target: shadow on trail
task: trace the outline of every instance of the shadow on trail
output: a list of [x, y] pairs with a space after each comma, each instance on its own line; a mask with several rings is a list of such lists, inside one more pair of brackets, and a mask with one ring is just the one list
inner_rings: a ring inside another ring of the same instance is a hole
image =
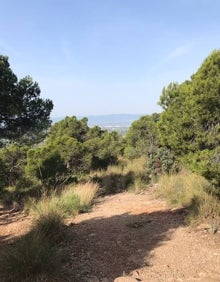
[[178, 210], [172, 211], [168, 210], [157, 212], [147, 213], [136, 215], [128, 214], [128, 213], [107, 218], [96, 218], [75, 224], [69, 228], [72, 238], [70, 254], [70, 260], [67, 267], [71, 270], [71, 275], [74, 275], [74, 282], [102, 281], [103, 278], [107, 278], [110, 281], [114, 281], [115, 278], [123, 275], [123, 273], [127, 274], [136, 269], [148, 265], [151, 256], [151, 251], [158, 247], [158, 246], [171, 239], [173, 231], [180, 226], [184, 224], [183, 210]]
[[12, 237], [9, 235], [1, 235], [0, 233], [0, 247], [2, 247], [2, 245], [5, 245], [3, 244], [7, 245], [7, 241]]

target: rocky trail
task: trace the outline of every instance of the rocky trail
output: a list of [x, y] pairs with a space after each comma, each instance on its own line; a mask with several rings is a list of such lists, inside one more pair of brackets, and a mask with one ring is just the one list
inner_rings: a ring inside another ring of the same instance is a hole
[[[196, 229], [192, 229], [184, 224], [185, 211], [181, 209], [169, 209], [163, 201], [155, 200], [150, 189], [142, 194], [123, 193], [96, 199], [95, 205], [89, 213], [80, 214], [67, 222], [68, 226], [69, 239], [67, 244], [63, 247], [67, 255], [64, 264], [66, 275], [63, 281], [86, 282], [118, 282], [141, 281], [145, 282], [162, 281], [201, 281], [205, 282], [220, 281], [220, 233], [211, 234], [202, 226]], [[0, 246], [11, 243], [16, 237], [27, 231], [30, 227], [30, 219], [18, 213], [5, 213], [1, 209], [0, 214]]]

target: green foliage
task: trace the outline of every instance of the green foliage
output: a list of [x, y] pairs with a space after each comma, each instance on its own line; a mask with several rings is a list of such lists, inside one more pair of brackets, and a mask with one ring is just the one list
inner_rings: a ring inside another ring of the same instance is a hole
[[8, 183], [6, 175], [7, 175], [7, 168], [4, 161], [0, 158], [0, 192], [1, 192], [3, 188], [7, 186]]
[[80, 209], [80, 201], [79, 197], [75, 194], [73, 190], [69, 189], [64, 192], [59, 199], [58, 203], [58, 207], [62, 212], [64, 216], [64, 217], [71, 216], [72, 216], [78, 213]]
[[192, 122], [190, 112], [191, 106], [187, 104], [186, 97], [190, 95], [191, 91], [191, 83], [187, 81], [180, 85], [176, 83], [170, 83], [167, 88], [164, 88], [160, 100], [159, 104], [163, 107], [164, 111], [161, 113], [159, 122], [158, 123], [159, 133], [159, 137], [161, 145], [170, 149], [175, 152], [176, 156], [187, 154], [190, 149], [196, 149], [193, 142], [195, 137], [195, 131]]
[[0, 109], [0, 139], [18, 140], [21, 142], [30, 142], [41, 134], [45, 130], [49, 127], [50, 123], [49, 117], [53, 106], [52, 100], [44, 100], [40, 98], [40, 89], [37, 83], [35, 82], [28, 76], [19, 81], [11, 69], [8, 61], [8, 57], [0, 56], [0, 102], [1, 100]]
[[50, 147], [57, 151], [57, 152], [60, 156], [64, 162], [67, 169], [73, 173], [76, 174], [80, 172], [82, 173], [87, 171], [88, 170], [88, 166], [85, 157], [85, 149], [82, 143], [78, 141], [75, 138], [64, 135], [65, 136], [60, 136], [55, 139], [53, 140], [55, 141], [48, 140], [47, 143]]
[[154, 178], [162, 174], [166, 173], [177, 172], [179, 168], [178, 162], [176, 161], [175, 157], [171, 151], [171, 150], [168, 149], [164, 147], [159, 147], [156, 151], [152, 152], [148, 155], [148, 159], [147, 166], [148, 170], [151, 175], [152, 178]]
[[67, 136], [75, 139], [79, 142], [83, 143], [86, 139], [87, 134], [89, 130], [89, 128], [87, 124], [87, 118], [82, 118], [84, 119], [79, 120], [74, 116], [70, 117], [67, 117], [64, 119], [54, 124], [51, 128], [49, 134], [48, 139], [49, 143], [51, 140], [52, 142], [58, 137]]
[[41, 180], [43, 185], [55, 187], [58, 183], [62, 183], [64, 177], [67, 170], [66, 166], [63, 160], [58, 152], [54, 151], [52, 147], [50, 146], [45, 146], [43, 147], [34, 149], [30, 149], [27, 154], [27, 160], [26, 173], [32, 177], [36, 177]]
[[11, 144], [11, 145], [4, 147], [0, 149], [0, 192], [4, 188], [8, 186], [14, 186], [16, 187], [24, 176], [24, 169], [26, 162], [26, 153], [28, 149], [26, 146], [20, 146], [16, 144]]
[[153, 113], [155, 114], [143, 116], [138, 120], [132, 123], [126, 135], [126, 146], [124, 154], [129, 158], [132, 159], [137, 158], [150, 153], [155, 150], [158, 146], [158, 134], [157, 123], [159, 118], [159, 114]]
[[49, 186], [57, 186], [58, 184], [65, 183], [73, 176], [79, 176], [87, 173], [93, 170], [106, 168], [108, 165], [117, 163], [119, 154], [122, 149], [122, 137], [115, 132], [108, 133], [107, 131], [103, 131], [97, 126], [90, 128], [87, 125], [87, 119], [77, 120], [76, 117], [66, 117], [65, 119], [52, 126], [45, 144], [38, 148], [30, 149], [27, 154], [27, 161], [26, 172], [33, 177], [36, 177], [41, 180], [44, 185]]
[[220, 165], [219, 167], [220, 159], [220, 147], [216, 147], [215, 149], [211, 150], [204, 150], [193, 153], [187, 154], [188, 155], [182, 157], [182, 163], [183, 163], [185, 167], [187, 167], [193, 171], [198, 173], [211, 181], [211, 182], [215, 187], [219, 187], [220, 185]]
[[61, 221], [68, 216], [77, 214], [78, 211], [80, 206], [79, 199], [75, 194], [63, 195], [64, 194], [58, 195], [57, 193], [53, 192], [52, 194], [48, 196], [44, 195], [36, 202], [35, 200], [29, 200], [26, 205], [26, 211], [30, 213], [34, 218], [35, 222], [42, 221], [42, 222], [47, 221], [47, 217], [50, 221], [54, 217], [56, 222], [56, 218], [60, 218]]
[[42, 179], [48, 179], [50, 180], [50, 184], [56, 183], [56, 178], [57, 174], [62, 174], [66, 172], [66, 167], [64, 164], [63, 160], [62, 160], [60, 155], [56, 152], [52, 152], [46, 159], [43, 160], [39, 169], [38, 176], [38, 177], [42, 177]]
[[173, 151], [177, 157], [185, 163], [188, 162], [188, 167], [200, 173], [218, 185], [220, 184], [219, 171], [218, 165], [220, 129], [220, 99], [219, 95], [220, 83], [220, 51], [216, 50], [207, 57], [196, 73], [192, 76], [190, 81], [186, 81], [179, 85], [175, 83], [171, 83], [168, 87], [164, 89], [160, 99], [160, 104], [164, 110], [160, 116], [160, 120], [158, 124], [159, 131], [160, 143]]
[[109, 133], [106, 131], [102, 133], [100, 137], [95, 137], [85, 142], [85, 146], [86, 150], [88, 153], [88, 157], [90, 160], [90, 169], [92, 170], [103, 169], [107, 168], [108, 165], [112, 165], [117, 163], [118, 159], [118, 157], [122, 149], [121, 144], [122, 140], [118, 133], [114, 132]]

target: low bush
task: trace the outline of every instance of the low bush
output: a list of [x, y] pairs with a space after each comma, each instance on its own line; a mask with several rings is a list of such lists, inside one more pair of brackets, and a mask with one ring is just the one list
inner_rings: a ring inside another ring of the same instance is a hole
[[182, 171], [181, 173], [174, 175], [164, 175], [160, 177], [156, 191], [156, 195], [166, 200], [169, 205], [175, 207], [185, 207], [188, 211], [188, 215], [186, 221], [191, 224], [207, 223], [209, 225], [210, 231], [214, 233], [218, 229], [220, 225], [220, 202], [218, 198], [212, 193], [213, 190], [211, 184], [204, 178], [191, 172], [187, 171]]

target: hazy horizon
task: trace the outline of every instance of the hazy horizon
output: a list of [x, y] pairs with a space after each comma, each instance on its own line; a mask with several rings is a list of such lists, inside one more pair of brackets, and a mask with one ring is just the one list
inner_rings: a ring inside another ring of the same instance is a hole
[[27, 1], [1, 0], [0, 19], [1, 34], [0, 43], [0, 54], [7, 55], [12, 69], [19, 78], [29, 75], [38, 82], [41, 89], [42, 97], [52, 99], [54, 103], [54, 109], [51, 116], [81, 116], [126, 113], [134, 114], [138, 113], [149, 114], [162, 111], [157, 103], [162, 92], [162, 88], [172, 82], [182, 82], [195, 73], [205, 58], [215, 49], [219, 48], [220, 44], [219, 30], [220, 22], [219, 12], [220, 8], [220, 2], [216, 0], [181, 0], [177, 1], [171, 0], [141, 1], [125, 0], [84, 0], [80, 1], [72, 0], [51, 0]]

